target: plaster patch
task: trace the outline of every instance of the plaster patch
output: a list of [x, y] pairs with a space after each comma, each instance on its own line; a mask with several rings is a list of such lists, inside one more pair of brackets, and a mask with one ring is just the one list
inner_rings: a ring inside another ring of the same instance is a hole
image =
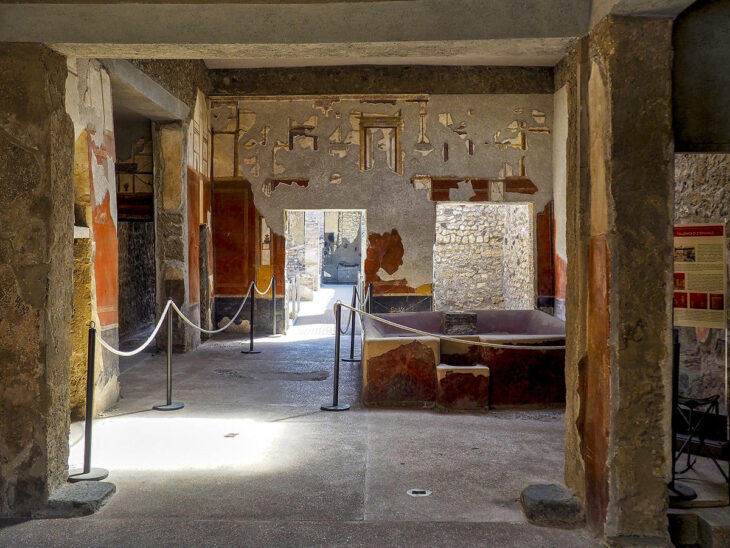
[[239, 111], [239, 120], [238, 122], [239, 126], [238, 128], [241, 134], [245, 134], [252, 128], [255, 123], [256, 119], [256, 114], [253, 110], [243, 109]]

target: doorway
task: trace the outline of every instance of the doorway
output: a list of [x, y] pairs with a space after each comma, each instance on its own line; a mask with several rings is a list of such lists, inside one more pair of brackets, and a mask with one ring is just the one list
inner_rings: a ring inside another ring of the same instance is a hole
[[366, 246], [366, 210], [285, 210], [285, 226], [286, 254], [285, 265], [287, 316], [288, 325], [319, 324], [334, 324], [334, 317], [330, 306], [337, 300], [350, 303], [353, 285], [362, 285], [363, 271], [363, 253]]

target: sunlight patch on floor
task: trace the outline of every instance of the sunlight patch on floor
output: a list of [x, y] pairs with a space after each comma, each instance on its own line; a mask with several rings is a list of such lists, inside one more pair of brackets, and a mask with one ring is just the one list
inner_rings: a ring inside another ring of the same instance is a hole
[[[92, 465], [116, 471], [127, 470], [161, 470], [168, 471], [254, 468], [258, 471], [272, 469], [277, 460], [272, 458], [277, 440], [281, 438], [286, 425], [242, 419], [132, 416], [124, 416], [94, 420]], [[82, 467], [84, 444], [82, 440], [70, 449], [69, 468]]]

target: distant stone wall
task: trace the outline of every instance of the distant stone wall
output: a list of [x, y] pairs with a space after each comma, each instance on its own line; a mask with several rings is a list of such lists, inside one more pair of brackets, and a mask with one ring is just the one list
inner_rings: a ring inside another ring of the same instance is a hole
[[532, 204], [505, 204], [499, 207], [504, 213], [504, 239], [503, 258], [504, 308], [513, 310], [526, 309], [533, 309], [535, 305], [535, 269], [532, 214]]
[[452, 204], [438, 204], [434, 253], [434, 306], [435, 310], [498, 309], [534, 309], [535, 284], [532, 211], [529, 204]]
[[[722, 222], [730, 216], [730, 154], [676, 154], [675, 159], [675, 222], [679, 224], [695, 223], [715, 223]], [[719, 329], [697, 328], [679, 328], [680, 346], [681, 344], [679, 389], [680, 394], [692, 397], [700, 397], [724, 393], [724, 331]], [[730, 248], [727, 255], [730, 259]]]

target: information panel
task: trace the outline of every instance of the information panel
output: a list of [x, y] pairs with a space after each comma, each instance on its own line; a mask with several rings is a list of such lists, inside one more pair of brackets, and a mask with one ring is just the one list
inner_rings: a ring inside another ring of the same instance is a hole
[[675, 225], [674, 230], [674, 325], [688, 327], [726, 328], [726, 261], [725, 226], [721, 224], [694, 224], [692, 225]]

